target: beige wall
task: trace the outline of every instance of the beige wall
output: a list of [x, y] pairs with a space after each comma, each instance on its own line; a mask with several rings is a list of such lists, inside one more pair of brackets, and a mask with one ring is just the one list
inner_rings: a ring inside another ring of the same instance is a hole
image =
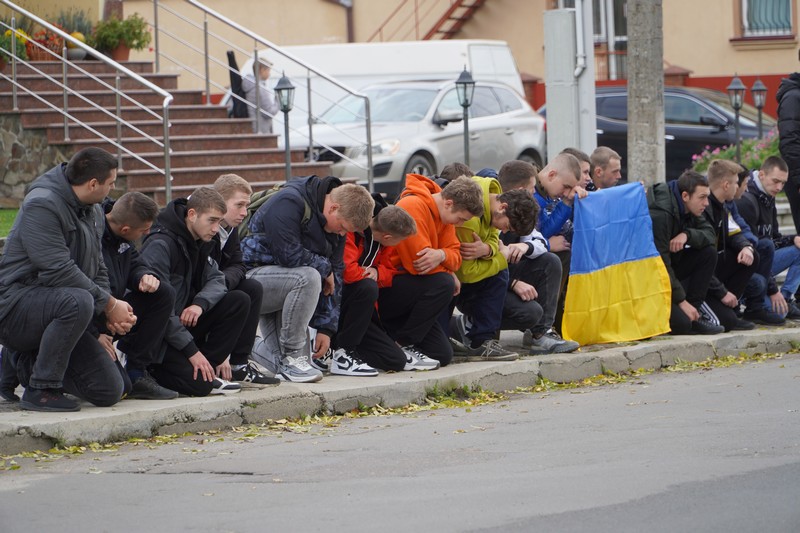
[[[85, 10], [93, 20], [97, 21], [102, 13], [104, 0], [69, 0], [68, 2], [53, 0], [16, 0], [14, 3], [38, 16], [47, 20], [54, 18], [62, 10], [67, 10], [72, 8]], [[1, 6], [0, 13], [4, 16], [8, 16], [5, 6]]]

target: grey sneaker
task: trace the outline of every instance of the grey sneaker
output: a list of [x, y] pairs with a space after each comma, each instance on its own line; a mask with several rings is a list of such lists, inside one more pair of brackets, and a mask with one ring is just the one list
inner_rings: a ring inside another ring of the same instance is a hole
[[559, 353], [569, 353], [577, 350], [580, 346], [577, 342], [564, 340], [553, 330], [551, 329], [537, 338], [531, 336], [531, 346], [530, 355], [539, 355]]
[[434, 370], [440, 368], [440, 362], [425, 355], [412, 345], [409, 345], [401, 348], [406, 356], [406, 362], [404, 370], [408, 371], [417, 370]]
[[466, 360], [470, 362], [487, 361], [513, 361], [519, 359], [519, 354], [505, 349], [496, 339], [489, 339], [476, 348], [469, 348], [469, 353]]
[[285, 355], [282, 359], [279, 366], [279, 373], [285, 380], [300, 383], [315, 382], [320, 381], [323, 377], [322, 372], [309, 364], [309, 355], [301, 355], [297, 352], [291, 355]]
[[131, 391], [127, 397], [134, 399], [159, 400], [176, 399], [180, 393], [164, 387], [157, 383], [154, 378], [145, 371], [144, 375], [133, 382]]

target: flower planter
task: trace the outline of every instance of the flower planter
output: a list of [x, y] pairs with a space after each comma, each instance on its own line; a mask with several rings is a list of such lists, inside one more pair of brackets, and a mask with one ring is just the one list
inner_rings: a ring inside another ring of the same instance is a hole
[[128, 61], [130, 54], [130, 49], [125, 42], [121, 42], [115, 49], [111, 51], [111, 58], [117, 62]]

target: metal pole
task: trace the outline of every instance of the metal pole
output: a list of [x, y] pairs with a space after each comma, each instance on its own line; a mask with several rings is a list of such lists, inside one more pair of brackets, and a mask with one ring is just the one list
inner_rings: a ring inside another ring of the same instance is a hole
[[254, 47], [254, 61], [252, 67], [254, 77], [255, 89], [255, 112], [256, 122], [255, 124], [257, 133], [261, 133], [261, 109], [260, 102], [261, 104], [260, 91], [260, 72], [258, 57], [258, 43], [256, 40]]
[[[15, 112], [19, 110], [17, 98], [17, 65], [16, 58], [17, 54], [16, 47], [17, 38], [12, 38], [12, 56], [11, 60], [12, 64], [12, 77], [13, 83], [11, 84], [12, 94], [12, 107]], [[12, 15], [11, 24], [12, 35], [16, 36], [16, 23], [15, 16]]]
[[165, 106], [163, 109], [163, 131], [164, 159], [165, 181], [165, 197], [166, 203], [171, 202], [172, 193], [171, 190], [171, 163], [170, 159], [169, 122], [169, 108]]
[[308, 116], [308, 136], [309, 142], [308, 157], [308, 161], [317, 160], [314, 154], [313, 135], [313, 124], [314, 122], [312, 110], [311, 81], [310, 72], [307, 69], [307, 94]]
[[121, 143], [122, 131], [121, 102], [120, 98], [121, 90], [121, 79], [118, 72], [115, 77], [115, 100], [116, 122], [117, 149], [118, 167], [118, 171], [122, 171], [122, 154]]
[[154, 41], [155, 63], [155, 72], [160, 74], [160, 56], [159, 37], [159, 33], [158, 10], [159, 12], [158, 0], [153, 0], [154, 8]]
[[291, 149], [289, 141], [289, 111], [284, 111], [284, 133], [285, 155], [285, 178], [286, 182], [289, 182], [291, 178]]
[[763, 122], [762, 109], [760, 106], [758, 109], [758, 136], [759, 140], [763, 139]]
[[470, 165], [469, 144], [469, 136], [468, 113], [468, 107], [465, 106], [463, 109], [464, 115], [463, 113], [464, 134], [463, 132], [464, 140], [464, 164], [468, 166]]
[[70, 141], [68, 119], [68, 92], [67, 88], [68, 82], [68, 67], [67, 48], [65, 45], [62, 50], [62, 55], [63, 59], [62, 66], [62, 76], [63, 94], [64, 140]]
[[739, 164], [741, 161], [741, 150], [740, 127], [740, 120], [739, 109], [735, 107], [735, 132], [736, 154], [736, 160]]
[[[366, 134], [367, 148], [366, 152], [367, 156], [367, 175], [368, 185], [370, 193], [375, 193], [374, 186], [373, 159], [372, 146], [371, 121], [371, 111], [369, 98], [364, 97], [365, 104], [366, 124]], [[405, 183], [405, 176], [403, 176], [403, 183]]]
[[206, 101], [207, 105], [211, 105], [210, 82], [209, 55], [208, 34], [208, 14], [204, 12], [204, 52], [205, 74], [205, 81]]

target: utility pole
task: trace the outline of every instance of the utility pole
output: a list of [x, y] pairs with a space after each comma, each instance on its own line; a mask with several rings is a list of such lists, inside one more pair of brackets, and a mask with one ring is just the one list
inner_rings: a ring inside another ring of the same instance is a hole
[[647, 185], [665, 181], [665, 146], [662, 0], [627, 0], [628, 51], [627, 55], [628, 69], [628, 161], [624, 162], [628, 168], [627, 178], [629, 182], [642, 181]]

